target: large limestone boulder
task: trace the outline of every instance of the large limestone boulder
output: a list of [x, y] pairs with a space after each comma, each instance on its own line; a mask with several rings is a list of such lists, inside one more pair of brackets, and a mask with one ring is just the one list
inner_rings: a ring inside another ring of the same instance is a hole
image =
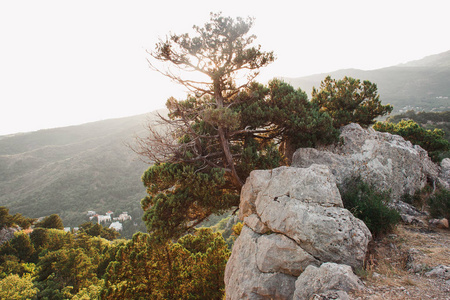
[[271, 170], [258, 170], [251, 173], [242, 190], [239, 216], [244, 222], [244, 227], [234, 245], [232, 254], [228, 262], [225, 273], [226, 294], [228, 299], [293, 299], [296, 288], [295, 282], [309, 266], [319, 267], [322, 263], [331, 262], [357, 268], [363, 265], [371, 234], [363, 222], [352, 215], [348, 210], [344, 209], [334, 177], [327, 166], [314, 164], [307, 168], [282, 167]]
[[391, 196], [395, 199], [399, 199], [405, 193], [413, 194], [416, 190], [423, 188], [428, 180], [437, 181], [439, 174], [439, 167], [432, 162], [426, 151], [419, 146], [413, 145], [399, 136], [375, 131], [371, 128], [363, 129], [359, 124], [350, 124], [341, 128], [341, 135], [342, 143], [318, 149], [310, 148], [298, 149], [293, 156], [292, 166], [299, 167], [308, 167], [313, 164], [322, 164], [327, 165], [335, 176], [338, 184], [342, 184], [349, 178], [361, 176], [364, 181], [375, 184], [382, 190], [391, 192]]

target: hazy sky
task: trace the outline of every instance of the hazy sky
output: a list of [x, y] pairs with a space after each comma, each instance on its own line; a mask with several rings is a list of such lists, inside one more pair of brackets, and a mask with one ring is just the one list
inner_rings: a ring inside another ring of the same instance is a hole
[[261, 44], [263, 50], [275, 51], [277, 61], [262, 71], [259, 81], [263, 82], [275, 76], [297, 77], [345, 68], [374, 69], [398, 64], [450, 50], [448, 0], [402, 1], [398, 0], [380, 1], [345, 1], [341, 0], [325, 1], [268, 1], [260, 0], [194, 1], [118, 1], [108, 0], [44, 1], [0, 0], [0, 135], [82, 123], [149, 112], [163, 107], [167, 98], [172, 95], [182, 96], [182, 91], [161, 75], [148, 69], [146, 49], [152, 50], [159, 37], [164, 37], [168, 32], [181, 33], [190, 31], [193, 25], [203, 25], [209, 18], [209, 13], [222, 11], [224, 15], [255, 17], [255, 25], [252, 32], [258, 36], [257, 43]]

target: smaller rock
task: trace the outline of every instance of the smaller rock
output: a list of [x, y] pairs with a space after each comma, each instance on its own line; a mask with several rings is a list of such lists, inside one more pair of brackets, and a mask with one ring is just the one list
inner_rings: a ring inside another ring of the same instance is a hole
[[323, 293], [312, 295], [314, 296], [310, 299], [313, 300], [348, 300], [349, 298], [347, 292], [343, 291], [328, 291]]
[[421, 251], [414, 248], [411, 248], [408, 252], [408, 254], [406, 264], [406, 268], [409, 272], [414, 273], [421, 273], [430, 268], [425, 264], [417, 263], [417, 257], [425, 255]]
[[439, 228], [444, 229], [448, 229], [449, 227], [449, 223], [447, 219], [445, 218], [441, 218], [443, 219], [431, 219], [429, 220], [429, 224], [430, 226]]
[[425, 226], [425, 223], [423, 221], [416, 217], [411, 215], [404, 214], [400, 214], [401, 217], [403, 222], [406, 224], [413, 225]]
[[438, 181], [441, 185], [448, 189], [450, 188], [450, 158], [446, 158], [441, 161], [441, 168], [439, 176]]
[[15, 237], [14, 236], [15, 232], [17, 232], [21, 230], [19, 227], [10, 227], [8, 228], [4, 228], [0, 230], [0, 245], [1, 245], [5, 242], [9, 241], [10, 240]]
[[264, 234], [269, 231], [269, 229], [265, 224], [261, 222], [260, 218], [255, 214], [252, 214], [244, 218], [244, 224], [251, 228], [254, 231], [260, 234]]
[[442, 219], [440, 219], [438, 224], [437, 225], [438, 228], [448, 229], [449, 227], [449, 223], [448, 219], [444, 218]]
[[412, 216], [419, 216], [424, 215], [424, 213], [420, 211], [413, 206], [405, 202], [399, 200], [392, 204], [392, 206], [401, 214]]
[[440, 265], [430, 271], [426, 273], [425, 272], [425, 276], [430, 277], [436, 277], [441, 278], [445, 280], [450, 280], [450, 266]]
[[318, 268], [312, 265], [308, 266], [304, 272], [300, 275], [295, 283], [295, 288], [294, 299], [309, 299], [314, 295], [324, 293], [330, 291], [343, 291], [347, 292], [351, 290], [364, 290], [366, 289], [361, 281], [352, 271], [351, 267], [347, 265], [332, 263], [324, 263]]
[[257, 241], [257, 245], [256, 262], [259, 270], [264, 273], [272, 273], [276, 272], [294, 276], [298, 276], [306, 269], [308, 265], [320, 265], [320, 262], [318, 261], [312, 256], [306, 252], [292, 240], [283, 235], [272, 233], [274, 234], [260, 236]]

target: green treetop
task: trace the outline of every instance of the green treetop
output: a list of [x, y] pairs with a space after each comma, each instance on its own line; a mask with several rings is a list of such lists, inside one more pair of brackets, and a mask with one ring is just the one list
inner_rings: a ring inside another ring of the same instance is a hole
[[35, 226], [39, 228], [52, 228], [62, 230], [64, 229], [64, 226], [61, 218], [57, 214], [53, 214], [51, 215], [46, 217], [41, 221], [37, 223], [36, 224]]
[[365, 80], [361, 83], [359, 79], [355, 79], [350, 77], [345, 77], [340, 80], [336, 80], [328, 76], [321, 82], [320, 89], [313, 88], [312, 97], [312, 102], [318, 105], [322, 111], [327, 112], [333, 119], [334, 128], [338, 128], [351, 123], [357, 123], [366, 127], [375, 123], [375, 117], [386, 115], [391, 112], [393, 107], [389, 105], [382, 105], [377, 92], [377, 85]]

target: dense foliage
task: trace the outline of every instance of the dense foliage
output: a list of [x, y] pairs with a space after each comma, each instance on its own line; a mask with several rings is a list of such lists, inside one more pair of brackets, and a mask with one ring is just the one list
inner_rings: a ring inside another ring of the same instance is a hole
[[82, 224], [79, 226], [79, 232], [81, 233], [85, 233], [90, 236], [96, 237], [100, 237], [109, 240], [113, 240], [119, 237], [120, 233], [114, 229], [105, 227], [99, 224], [95, 224], [91, 222], [87, 222]]
[[377, 122], [373, 127], [376, 131], [387, 132], [399, 135], [410, 141], [414, 144], [419, 145], [427, 151], [432, 160], [436, 162], [440, 161], [442, 154], [450, 150], [450, 142], [444, 138], [445, 132], [440, 129], [428, 130], [411, 120], [402, 120], [396, 124], [387, 122]]
[[4, 278], [0, 280], [0, 299], [17, 300], [27, 299], [31, 299], [37, 294], [38, 290], [33, 284], [32, 279], [30, 275], [26, 275], [21, 277], [16, 274], [9, 274]]
[[176, 243], [169, 242], [164, 244], [154, 243], [150, 235], [142, 233], [135, 234], [132, 240], [119, 248], [114, 262], [110, 263], [105, 276], [105, 288], [102, 293], [102, 299], [222, 299], [224, 291], [224, 285], [223, 276], [227, 260], [230, 253], [221, 235], [213, 232], [209, 229], [199, 229], [192, 235], [186, 235]]
[[450, 191], [445, 189], [441, 189], [435, 193], [428, 198], [429, 211], [432, 217], [439, 218], [445, 218], [450, 221]]
[[362, 181], [360, 177], [355, 179], [349, 180], [340, 188], [344, 207], [351, 211], [354, 216], [362, 220], [367, 225], [373, 236], [377, 237], [384, 234], [391, 232], [394, 227], [400, 220], [400, 215], [395, 209], [391, 208], [387, 205], [391, 200], [387, 192], [378, 192], [375, 187], [368, 184]]
[[52, 228], [36, 227], [31, 232], [17, 231], [13, 238], [0, 244], [0, 299], [100, 299], [164, 299], [223, 299], [224, 283], [223, 279], [225, 266], [230, 253], [228, 247], [220, 233], [214, 233], [211, 229], [203, 228], [196, 230], [193, 235], [185, 235], [175, 243], [171, 241], [160, 243], [149, 234], [136, 233], [130, 241], [120, 240], [109, 241], [99, 236], [103, 233], [110, 237], [107, 229], [98, 224], [84, 223], [78, 232], [74, 233]]
[[373, 124], [376, 118], [387, 114], [391, 112], [393, 107], [389, 105], [382, 105], [377, 92], [377, 85], [366, 80], [361, 83], [359, 79], [355, 79], [350, 77], [345, 77], [340, 80], [336, 80], [328, 76], [321, 83], [319, 90], [313, 88], [311, 101], [319, 106], [322, 111], [326, 112], [332, 117], [335, 128], [339, 128], [350, 123], [357, 123], [366, 127]]

